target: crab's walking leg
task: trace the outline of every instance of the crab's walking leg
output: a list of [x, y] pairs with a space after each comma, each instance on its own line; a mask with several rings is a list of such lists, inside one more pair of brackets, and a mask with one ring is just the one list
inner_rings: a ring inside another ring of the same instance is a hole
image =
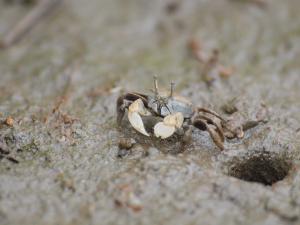
[[196, 120], [201, 119], [199, 120], [207, 121], [205, 122], [209, 125], [213, 125], [216, 129], [215, 129], [218, 134], [221, 138], [222, 142], [226, 141], [225, 140], [223, 129], [221, 123], [221, 121], [217, 118], [211, 118], [205, 115], [201, 114], [199, 114], [196, 118]]
[[133, 92], [135, 93], [128, 93], [120, 96], [117, 100], [116, 110], [117, 112], [117, 124], [120, 125], [121, 125], [122, 120], [124, 116], [126, 110], [132, 103], [138, 99], [141, 99], [146, 107], [147, 105], [147, 97], [144, 95], [137, 93]]
[[223, 141], [224, 136], [222, 134], [220, 137], [220, 133], [216, 132], [216, 131], [213, 127], [212, 125], [208, 125], [207, 127], [207, 131], [208, 131], [215, 144], [219, 147], [221, 151], [224, 150], [224, 139]]
[[216, 117], [222, 121], [226, 121], [216, 112], [215, 111], [200, 107], [198, 107], [197, 106], [196, 111], [199, 115], [200, 112], [204, 112], [205, 113], [210, 114]]
[[218, 130], [220, 129], [214, 124], [208, 124], [206, 120], [204, 119], [196, 119], [193, 121], [193, 125], [199, 129], [204, 131], [208, 131], [215, 144], [222, 150], [224, 149], [224, 141], [225, 139], [222, 130]]

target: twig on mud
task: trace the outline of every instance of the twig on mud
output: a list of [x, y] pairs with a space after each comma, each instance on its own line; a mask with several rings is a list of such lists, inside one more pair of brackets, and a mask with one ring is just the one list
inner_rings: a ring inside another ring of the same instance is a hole
[[50, 113], [47, 114], [44, 119], [44, 123], [46, 123], [47, 122], [50, 115], [50, 114], [54, 114], [57, 112], [61, 113], [60, 112], [60, 108], [67, 102], [69, 93], [72, 85], [72, 75], [74, 74], [76, 65], [70, 66], [69, 66], [64, 70], [63, 74], [67, 74], [66, 83], [63, 88], [61, 95], [59, 96]]
[[15, 163], [16, 164], [20, 163], [19, 162], [18, 160], [10, 156], [8, 156], [5, 158], [11, 162]]
[[63, 111], [62, 107], [66, 104], [69, 98], [72, 87], [72, 83], [74, 72], [75, 74], [78, 70], [77, 65], [78, 67], [78, 63], [77, 60], [74, 64], [73, 62], [71, 66], [68, 66], [64, 69], [63, 74], [66, 74], [66, 81], [60, 94], [58, 95], [57, 99], [54, 104], [53, 108], [48, 112], [44, 118], [43, 122], [47, 124], [52, 128], [50, 129], [56, 130], [58, 129], [60, 137], [59, 141], [69, 141], [70, 143], [74, 143], [74, 140], [72, 136], [73, 132], [72, 124], [77, 121], [81, 121], [79, 119], [74, 117]]
[[217, 49], [213, 49], [211, 53], [209, 54], [202, 49], [202, 47], [201, 43], [194, 38], [192, 38], [188, 43], [188, 48], [191, 52], [193, 56], [198, 61], [201, 66], [201, 70], [200, 73], [202, 78], [208, 86], [211, 86], [214, 80], [218, 78], [222, 78], [226, 79], [230, 77], [233, 73], [235, 68], [231, 67], [226, 67], [221, 64], [219, 58], [219, 50]]
[[9, 154], [10, 152], [0, 147], [0, 160], [4, 158], [5, 158], [11, 162], [16, 163], [14, 164], [18, 164], [19, 162], [19, 161], [11, 156], [9, 156]]
[[72, 77], [76, 69], [76, 65], [72, 65], [69, 67], [67, 67], [63, 73], [66, 73], [66, 82], [63, 88], [61, 95], [59, 96], [57, 101], [52, 110], [52, 113], [54, 113], [60, 110], [61, 106], [65, 104], [67, 102], [69, 93], [72, 85]]
[[64, 0], [43, 0], [38, 2], [36, 6], [9, 31], [4, 37], [2, 41], [0, 41], [0, 48], [5, 48], [9, 47], [15, 43], [22, 39], [23, 36], [31, 30], [34, 26], [57, 8], [57, 7]]

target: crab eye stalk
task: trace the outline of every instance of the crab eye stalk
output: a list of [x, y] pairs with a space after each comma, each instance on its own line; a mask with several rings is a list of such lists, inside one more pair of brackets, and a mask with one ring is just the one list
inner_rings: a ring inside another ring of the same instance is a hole
[[155, 74], [153, 78], [154, 80], [154, 92], [157, 97], [158, 95], [158, 84], [157, 77]]
[[169, 97], [173, 97], [174, 90], [175, 82], [171, 82], [170, 95]]

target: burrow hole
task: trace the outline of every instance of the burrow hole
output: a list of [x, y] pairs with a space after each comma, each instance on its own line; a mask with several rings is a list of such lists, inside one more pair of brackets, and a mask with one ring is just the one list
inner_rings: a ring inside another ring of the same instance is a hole
[[242, 157], [241, 159], [236, 159], [231, 162], [231, 165], [228, 170], [228, 175], [232, 176], [245, 181], [261, 183], [265, 185], [271, 185], [279, 181], [284, 179], [288, 174], [290, 169], [291, 169], [292, 165], [291, 161], [284, 156], [277, 153], [267, 152], [259, 153], [255, 153], [249, 156]]

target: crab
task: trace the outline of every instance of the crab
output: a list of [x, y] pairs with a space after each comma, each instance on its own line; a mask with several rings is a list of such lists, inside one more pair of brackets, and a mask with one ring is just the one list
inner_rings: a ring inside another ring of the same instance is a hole
[[117, 109], [117, 123], [120, 127], [126, 111], [128, 111], [128, 119], [133, 128], [145, 136], [150, 136], [150, 135], [145, 128], [142, 117], [149, 116], [161, 117], [163, 120], [155, 124], [154, 129], [154, 135], [158, 138], [165, 139], [171, 137], [177, 130], [182, 130], [186, 133], [190, 133], [193, 126], [203, 131], [207, 131], [215, 144], [220, 150], [224, 150], [224, 144], [226, 136], [239, 136], [227, 127], [226, 126], [226, 120], [222, 118], [219, 114], [212, 110], [206, 108], [194, 106], [190, 101], [180, 96], [174, 94], [174, 84], [172, 81], [169, 94], [159, 92], [158, 86], [157, 77], [154, 77], [154, 86], [153, 95], [147, 95], [135, 92], [129, 92], [122, 95], [117, 99], [116, 107]]

